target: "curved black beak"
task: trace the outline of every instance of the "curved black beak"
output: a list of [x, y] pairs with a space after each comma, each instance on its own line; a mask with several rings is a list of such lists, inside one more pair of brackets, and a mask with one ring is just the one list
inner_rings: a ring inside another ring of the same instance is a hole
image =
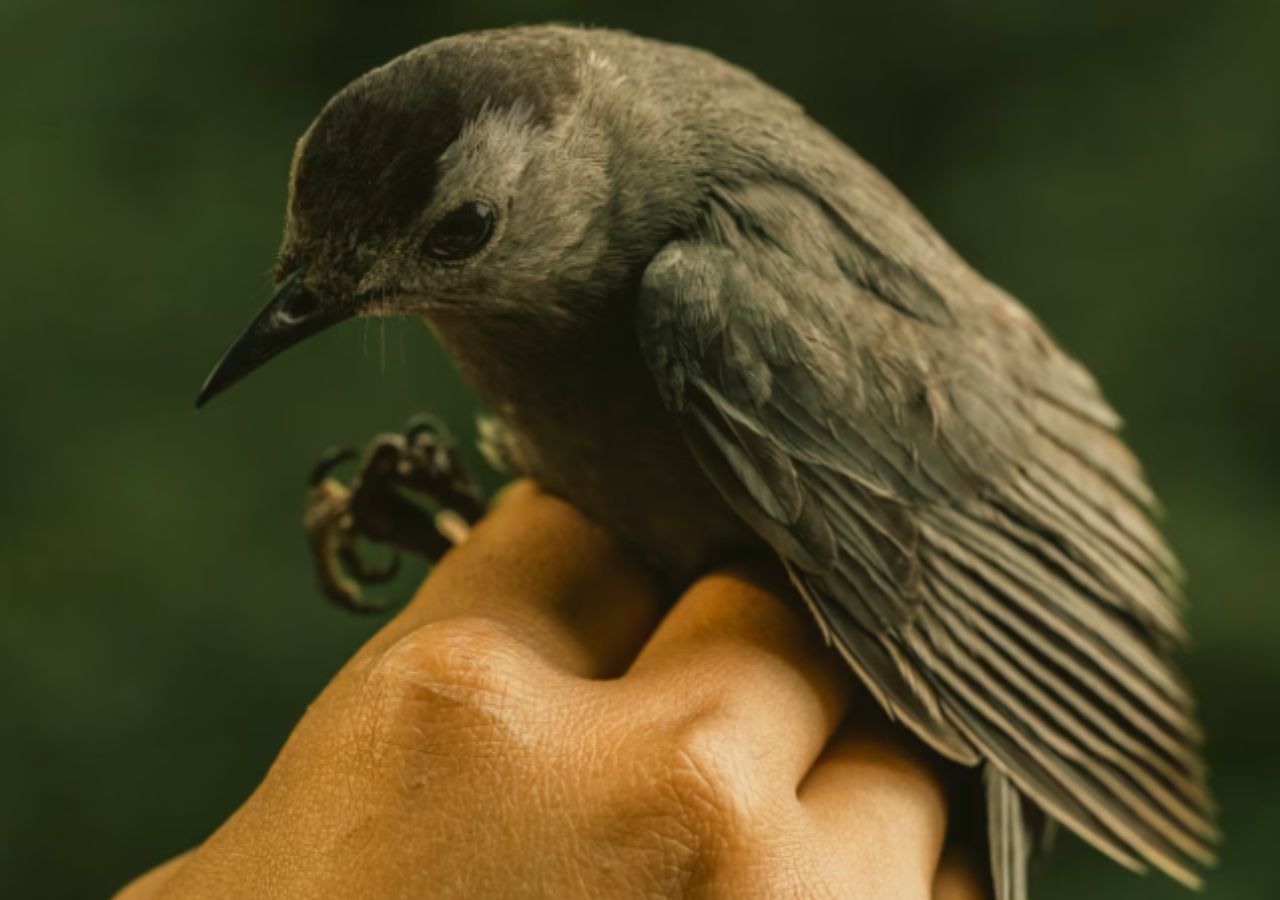
[[301, 271], [297, 271], [282, 283], [268, 303], [226, 351], [206, 379], [196, 399], [197, 408], [288, 348], [353, 315], [356, 308], [346, 305], [322, 304], [317, 296], [304, 285]]

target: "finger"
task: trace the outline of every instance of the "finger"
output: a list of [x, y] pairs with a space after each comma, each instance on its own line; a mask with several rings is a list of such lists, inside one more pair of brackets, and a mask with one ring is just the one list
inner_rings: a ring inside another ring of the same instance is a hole
[[420, 625], [455, 617], [490, 619], [559, 668], [584, 677], [601, 677], [618, 672], [632, 656], [661, 614], [661, 599], [651, 574], [607, 533], [568, 504], [525, 481], [506, 489], [488, 515], [473, 529], [465, 543], [450, 552], [438, 563], [411, 603], [370, 643], [370, 650], [382, 649]]
[[943, 787], [924, 750], [903, 730], [880, 719], [876, 710], [856, 708], [847, 722], [843, 724], [798, 790], [799, 803], [835, 852], [846, 854], [846, 861], [861, 882], [889, 877], [902, 881], [898, 886], [886, 885], [886, 896], [928, 896], [936, 871], [946, 829], [947, 809]]
[[724, 712], [725, 727], [734, 731], [734, 740], [777, 759], [789, 790], [799, 784], [837, 725], [849, 701], [854, 682], [849, 670], [825, 644], [807, 612], [799, 608], [783, 575], [772, 569], [738, 567], [714, 572], [695, 583], [667, 614], [621, 683], [632, 690], [664, 697], [679, 695]]

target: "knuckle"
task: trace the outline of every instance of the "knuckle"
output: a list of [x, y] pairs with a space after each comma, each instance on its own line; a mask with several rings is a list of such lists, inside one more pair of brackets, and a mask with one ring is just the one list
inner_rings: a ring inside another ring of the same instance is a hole
[[613, 816], [623, 822], [644, 823], [669, 851], [680, 850], [683, 858], [697, 863], [695, 868], [702, 869], [740, 839], [749, 828], [751, 786], [742, 765], [745, 755], [733, 745], [732, 732], [722, 712], [714, 708], [700, 711], [666, 727], [643, 735], [641, 748], [630, 755], [637, 768], [636, 776], [624, 782], [628, 788], [613, 798]]
[[408, 681], [416, 684], [424, 679], [487, 688], [503, 675], [519, 645], [506, 629], [495, 620], [479, 617], [445, 619], [421, 625], [401, 638], [383, 652], [375, 667], [377, 675], [391, 681]]
[[372, 662], [366, 680], [367, 705], [378, 722], [410, 720], [421, 727], [449, 729], [464, 725], [471, 729], [509, 730], [513, 715], [536, 698], [538, 692], [530, 690], [530, 652], [498, 622], [480, 617], [446, 619], [420, 626], [397, 641]]
[[[751, 870], [754, 883], [775, 883], [778, 867], [773, 850], [784, 835], [788, 809], [770, 787], [775, 779], [768, 771], [771, 762], [741, 734], [732, 706], [717, 703], [673, 726], [659, 743], [656, 778], [656, 799], [666, 817], [677, 819], [684, 832], [692, 836], [698, 862], [696, 870], [706, 877], [703, 894], [720, 897], [713, 888], [735, 873]], [[759, 893], [734, 896], [765, 896]]]
[[673, 728], [662, 743], [658, 762], [660, 779], [671, 791], [672, 799], [693, 816], [707, 818], [719, 825], [731, 817], [741, 803], [745, 779], [739, 765], [739, 754], [732, 741], [722, 711], [716, 710], [699, 714]]
[[[792, 830], [786, 805], [778, 802], [765, 783], [775, 779], [760, 777], [758, 754], [745, 742], [731, 703], [703, 695], [690, 712], [673, 719], [656, 710], [661, 719], [635, 714], [622, 731], [597, 735], [587, 762], [575, 770], [582, 781], [588, 813], [590, 845], [636, 861], [635, 869], [647, 872], [653, 882], [645, 887], [645, 896], [722, 897], [788, 897], [786, 863], [789, 854], [780, 851]], [[767, 883], [770, 893], [758, 889]]]

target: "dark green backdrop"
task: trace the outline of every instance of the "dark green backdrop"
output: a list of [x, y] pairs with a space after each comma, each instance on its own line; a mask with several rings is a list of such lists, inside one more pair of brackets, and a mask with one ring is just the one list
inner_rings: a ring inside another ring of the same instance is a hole
[[[0, 687], [0, 895], [92, 898], [205, 836], [253, 787], [309, 699], [376, 623], [338, 613], [315, 596], [297, 522], [304, 469], [321, 447], [396, 424], [417, 408], [433, 408], [469, 435], [472, 403], [418, 324], [351, 325], [308, 344], [197, 416], [190, 401], [214, 357], [266, 295], [293, 141], [326, 98], [353, 76], [416, 44], [453, 31], [546, 18], [608, 24], [705, 46], [751, 68], [792, 94], [896, 181], [973, 264], [1020, 297], [1100, 376], [1170, 509], [1169, 529], [1192, 574], [1192, 676], [1200, 691], [1228, 843], [1210, 897], [1280, 897], [1276, 714], [1280, 707], [1280, 620], [1272, 578], [1280, 545], [1279, 307], [1275, 272], [1280, 166], [1280, 4], [1233, 2], [792, 0], [751, 12], [742, 2], [405, 2], [224, 0], [214, 3], [0, 0]], [[1131, 877], [1068, 839], [1034, 884], [1037, 898], [1185, 897], [1171, 884]]]

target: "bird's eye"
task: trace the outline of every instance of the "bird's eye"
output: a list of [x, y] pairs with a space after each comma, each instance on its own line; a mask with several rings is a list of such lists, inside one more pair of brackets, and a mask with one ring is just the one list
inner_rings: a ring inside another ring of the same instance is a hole
[[492, 207], [484, 201], [468, 201], [450, 212], [437, 223], [427, 237], [425, 248], [428, 255], [438, 260], [453, 261], [465, 258], [477, 252], [487, 243], [494, 229], [495, 216]]

